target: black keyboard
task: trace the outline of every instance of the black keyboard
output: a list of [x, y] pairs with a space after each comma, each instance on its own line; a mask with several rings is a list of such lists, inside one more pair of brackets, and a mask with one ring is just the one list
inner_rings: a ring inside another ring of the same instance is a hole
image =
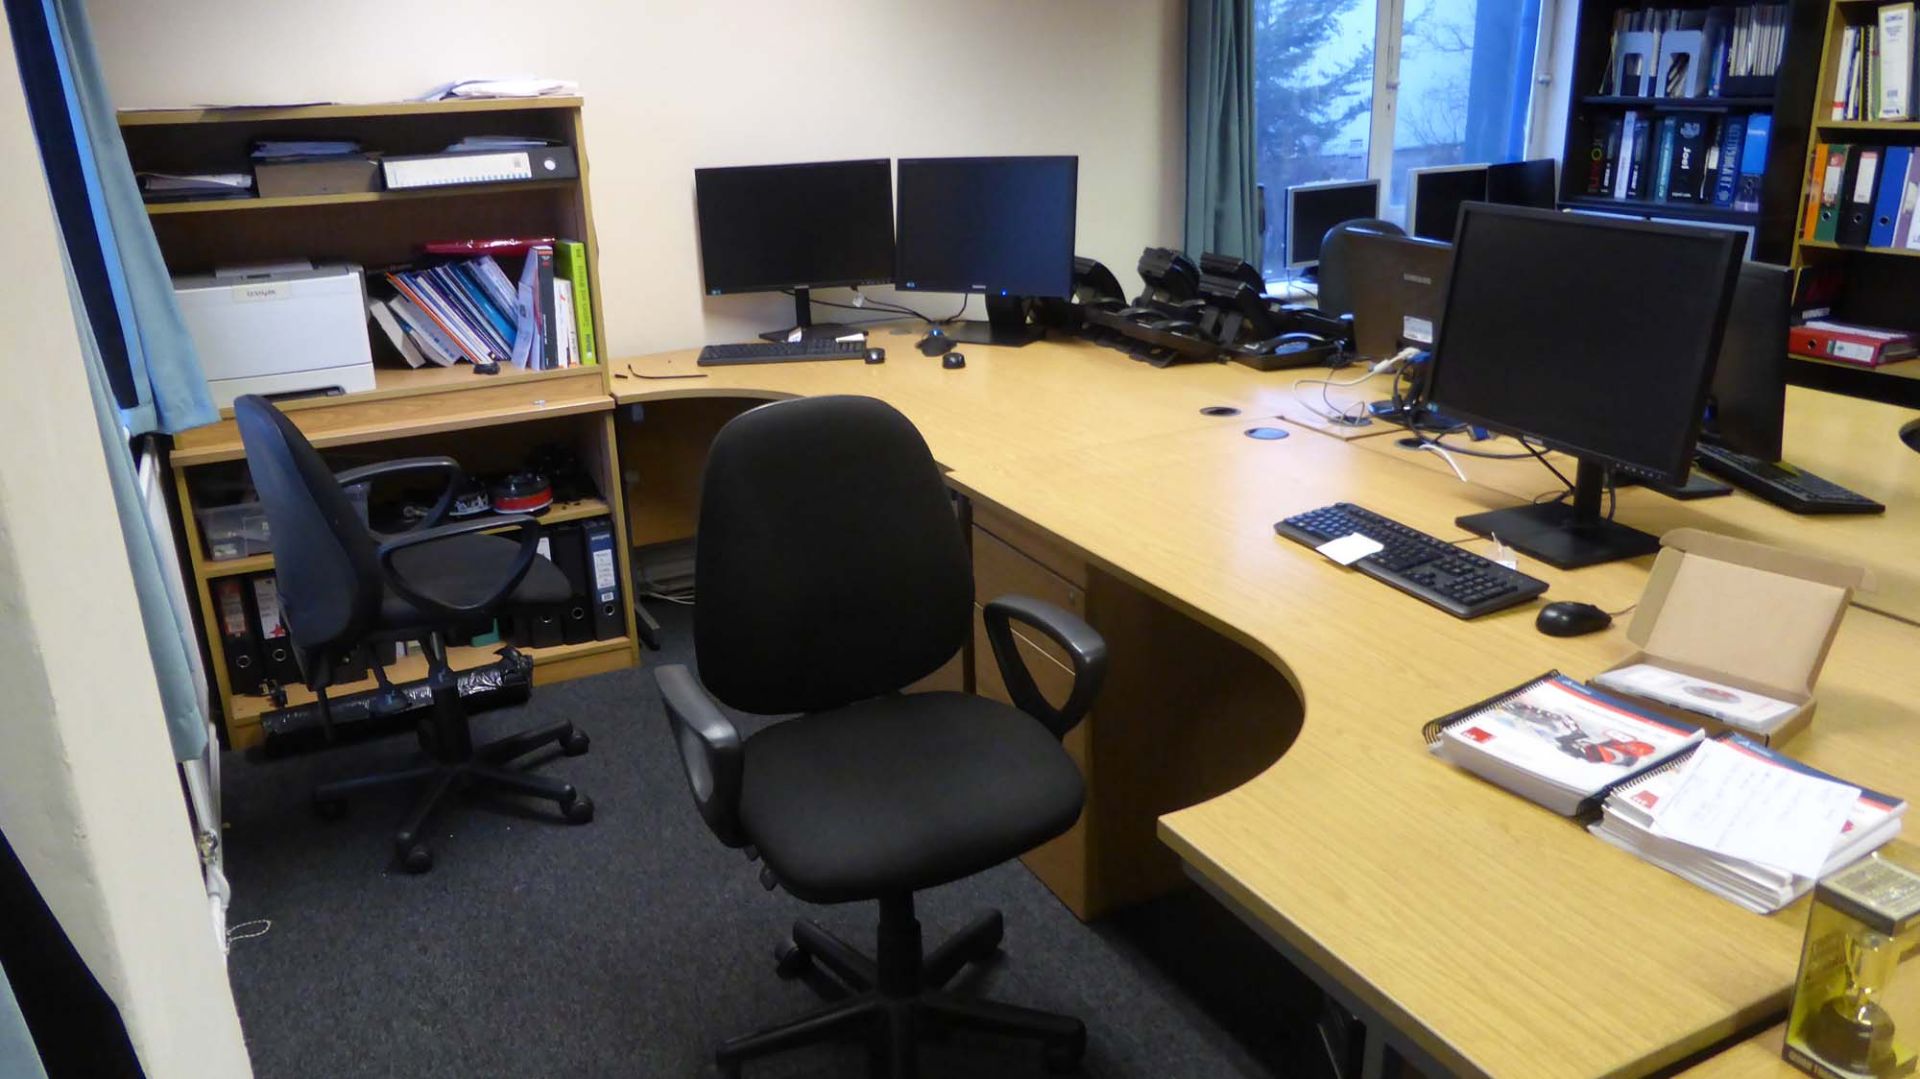
[[1290, 517], [1275, 524], [1275, 533], [1313, 548], [1355, 532], [1381, 543], [1385, 549], [1354, 562], [1354, 568], [1461, 618], [1471, 618], [1525, 602], [1548, 590], [1546, 583], [1350, 503], [1339, 503]]
[[768, 342], [710, 345], [701, 350], [698, 360], [699, 366], [754, 364], [822, 360], [864, 359], [868, 347], [863, 342], [839, 342], [827, 337], [793, 342]]
[[1720, 446], [1700, 442], [1696, 448], [1696, 459], [1703, 470], [1765, 500], [1799, 514], [1873, 514], [1885, 512], [1885, 505], [1818, 476], [1790, 466], [1735, 452]]

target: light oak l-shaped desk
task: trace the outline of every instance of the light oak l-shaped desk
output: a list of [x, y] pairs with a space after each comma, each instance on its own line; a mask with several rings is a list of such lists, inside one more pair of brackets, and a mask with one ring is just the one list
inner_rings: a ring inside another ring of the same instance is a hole
[[[1460, 536], [1454, 516], [1516, 502], [1515, 482], [1545, 491], [1552, 477], [1460, 483], [1430, 458], [1341, 440], [1274, 416], [1296, 412], [1294, 374], [1212, 365], [1156, 370], [1084, 343], [1043, 343], [1012, 351], [969, 346], [967, 369], [949, 372], [911, 348], [914, 335], [878, 332], [886, 364], [843, 362], [696, 369], [692, 351], [615, 362], [615, 399], [672, 432], [674, 407], [852, 392], [886, 399], [916, 423], [986, 532], [1063, 575], [1081, 562], [1090, 606], [1104, 588], [1129, 590], [1209, 633], [1222, 678], [1243, 678], [1258, 692], [1210, 694], [1151, 748], [1173, 772], [1192, 743], [1246, 738], [1256, 759], [1197, 771], [1235, 777], [1197, 801], [1163, 805], [1157, 833], [1196, 879], [1366, 1017], [1376, 1040], [1430, 1070], [1505, 1076], [1635, 1075], [1651, 1072], [1756, 1031], [1782, 1016], [1804, 919], [1805, 904], [1759, 918], [1589, 837], [1576, 825], [1430, 759], [1418, 734], [1424, 720], [1553, 668], [1586, 678], [1630, 652], [1620, 628], [1568, 641], [1539, 635], [1529, 607], [1464, 623], [1272, 535], [1273, 520], [1332, 501], [1353, 500], [1444, 538]], [[1920, 627], [1862, 608], [1849, 612], [1819, 687], [1820, 714], [1787, 751], [1857, 782], [1920, 796]], [[1583, 599], [1615, 611], [1635, 603], [1646, 577], [1646, 561], [1563, 572], [1532, 563], [1522, 567], [1550, 582], [1549, 599]], [[684, 499], [697, 451], [636, 436], [653, 458], [621, 450], [635, 513], [652, 488]], [[1888, 519], [1856, 555], [1887, 577], [1920, 579], [1920, 538]], [[1829, 521], [1779, 514], [1759, 538], [1818, 550]], [[1132, 792], [1117, 777], [1151, 788], [1154, 767], [1090, 777], [1090, 812]], [[1102, 698], [1081, 753], [1130, 735], [1106, 725]], [[1207, 666], [1210, 654], [1169, 633], [1181, 667]], [[1282, 426], [1292, 437], [1264, 442], [1242, 434], [1251, 425]], [[1845, 475], [1791, 444], [1803, 464], [1847, 482]], [[1882, 454], [1913, 456], [1888, 430]], [[1240, 408], [1238, 416], [1202, 415], [1212, 405]], [[1151, 696], [1152, 685], [1131, 682], [1122, 693]], [[1279, 734], [1252, 740], [1262, 723]]]

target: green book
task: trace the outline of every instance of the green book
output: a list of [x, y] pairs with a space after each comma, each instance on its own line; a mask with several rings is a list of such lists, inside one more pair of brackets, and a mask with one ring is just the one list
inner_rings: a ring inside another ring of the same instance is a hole
[[1659, 129], [1654, 197], [1656, 201], [1665, 201], [1669, 198], [1676, 143], [1676, 119], [1672, 114], [1662, 118]]
[[582, 365], [594, 365], [598, 363], [588, 276], [587, 255], [584, 242], [561, 239], [555, 245], [556, 275], [570, 282], [572, 290], [572, 303], [576, 322], [579, 360]]

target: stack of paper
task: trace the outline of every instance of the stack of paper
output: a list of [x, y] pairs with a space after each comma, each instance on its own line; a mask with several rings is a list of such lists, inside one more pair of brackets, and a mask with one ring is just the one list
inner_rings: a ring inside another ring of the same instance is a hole
[[1811, 889], [1816, 880], [1871, 852], [1899, 834], [1905, 801], [1850, 785], [1734, 734], [1725, 739], [1705, 742], [1677, 767], [1619, 787], [1607, 797], [1603, 818], [1590, 829], [1595, 836], [1756, 912], [1769, 913], [1787, 905]]
[[361, 143], [351, 140], [280, 140], [263, 139], [252, 142], [251, 157], [256, 161], [279, 161], [293, 159], [342, 156], [361, 153]]
[[469, 135], [446, 147], [447, 152], [528, 149], [541, 148], [557, 144], [557, 140], [535, 136], [499, 135]]
[[421, 95], [415, 100], [430, 101], [449, 99], [561, 96], [576, 96], [579, 91], [578, 83], [570, 80], [545, 79], [532, 76], [513, 76], [509, 77], [463, 80], [440, 85]]
[[1537, 681], [1447, 726], [1430, 747], [1437, 756], [1563, 815], [1572, 815], [1607, 788], [1645, 771], [1705, 738], [1699, 727], [1648, 712], [1557, 674]]
[[253, 177], [246, 173], [179, 174], [142, 172], [136, 175], [143, 196], [150, 201], [250, 196], [253, 186]]

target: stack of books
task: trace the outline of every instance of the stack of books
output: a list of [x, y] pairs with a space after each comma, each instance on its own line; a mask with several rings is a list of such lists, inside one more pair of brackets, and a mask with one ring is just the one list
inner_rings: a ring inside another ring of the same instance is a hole
[[[579, 241], [540, 239], [473, 241], [428, 245], [429, 254], [478, 253], [388, 272], [385, 276], [395, 295], [369, 300], [369, 313], [402, 358], [415, 368], [429, 362], [448, 366], [465, 359], [477, 364], [497, 363], [538, 371], [597, 364], [586, 251]], [[517, 279], [509, 277], [495, 257], [524, 257]]]
[[1549, 673], [1510, 692], [1430, 723], [1426, 731], [1430, 751], [1436, 756], [1560, 814], [1571, 816], [1590, 809], [1612, 787], [1646, 772], [1705, 739], [1701, 727], [1655, 713], [1556, 673]]
[[1915, 56], [1912, 37], [1915, 6], [1912, 0], [1878, 6], [1873, 22], [1847, 25], [1843, 30], [1835, 65], [1829, 119], [1836, 121], [1889, 120], [1911, 120], [1917, 116], [1912, 98]]
[[[1605, 800], [1602, 819], [1589, 828], [1595, 836], [1753, 911], [1769, 914], [1797, 900], [1821, 878], [1870, 853], [1899, 834], [1907, 803], [1892, 796], [1850, 785], [1735, 734], [1702, 745], [1685, 759], [1613, 788]], [[1685, 825], [1670, 813], [1689, 817]]]
[[1771, 123], [1770, 113], [1648, 112], [1630, 109], [1620, 115], [1597, 118], [1592, 126], [1586, 194], [1617, 199], [1696, 204], [1750, 212], [1759, 210], [1761, 181], [1765, 171]]
[[1679, 98], [1769, 95], [1785, 51], [1788, 6], [1763, 4], [1681, 9], [1620, 9], [1614, 14], [1609, 61], [1598, 92], [1603, 95]]

